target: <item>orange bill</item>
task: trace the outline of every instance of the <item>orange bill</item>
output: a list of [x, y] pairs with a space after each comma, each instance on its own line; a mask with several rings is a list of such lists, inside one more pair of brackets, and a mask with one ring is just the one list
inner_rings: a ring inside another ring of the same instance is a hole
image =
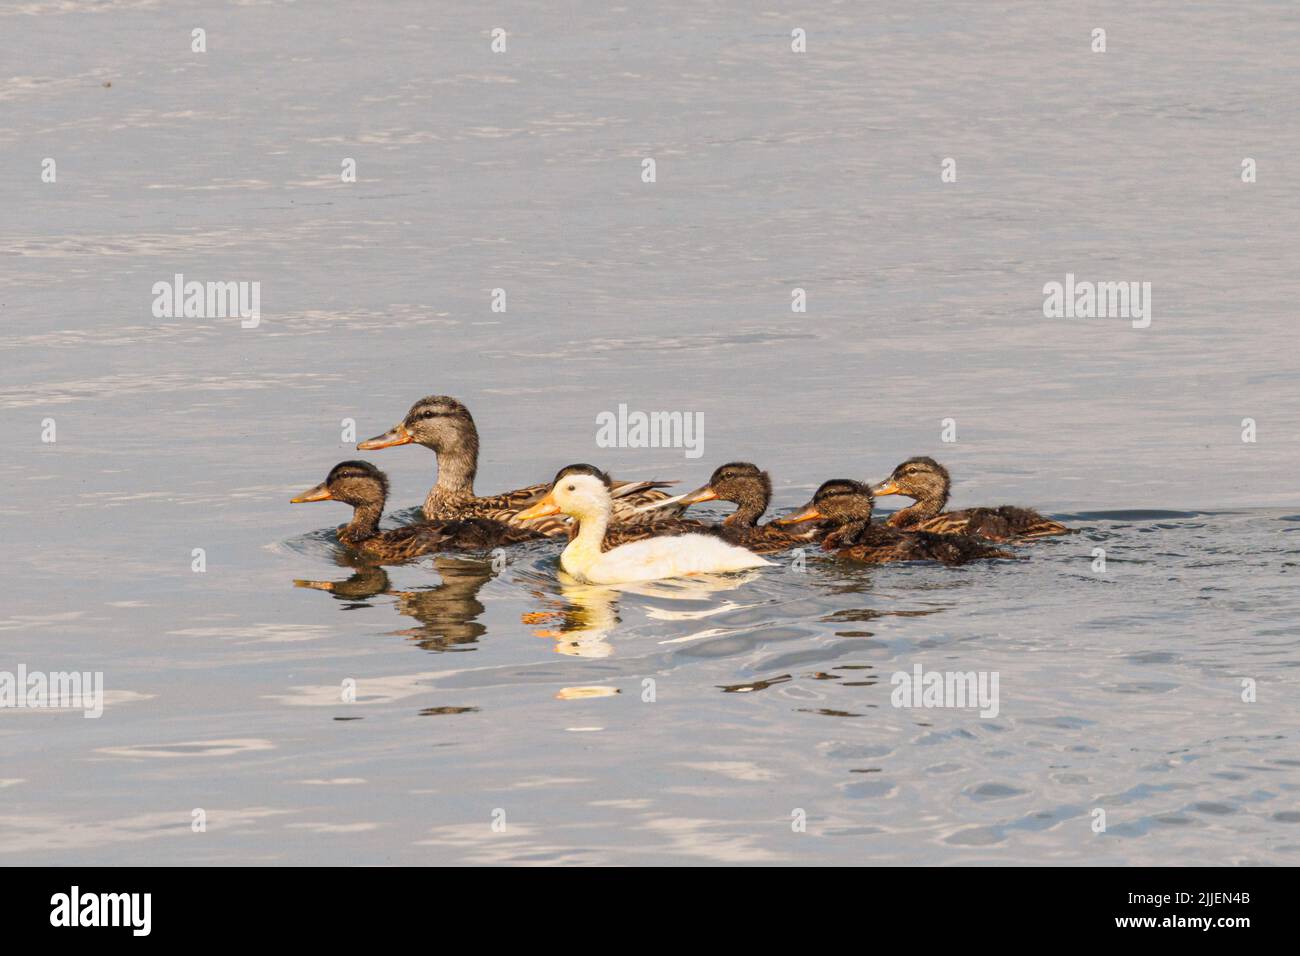
[[359, 450], [376, 450], [411, 443], [414, 439], [403, 423], [383, 434], [360, 442], [356, 445]]
[[883, 496], [901, 494], [900, 490], [896, 484], [892, 479], [887, 479], [874, 486], [871, 490], [874, 496]]
[[301, 503], [328, 500], [332, 500], [332, 494], [326, 485], [322, 483], [291, 499], [290, 503]]
[[780, 525], [795, 524], [813, 520], [820, 520], [824, 519], [824, 515], [813, 505], [809, 505], [803, 510], [795, 514], [781, 518], [775, 519], [774, 523]]
[[680, 499], [683, 504], [688, 505], [717, 499], [720, 496], [709, 486], [705, 486], [685, 495]]
[[549, 493], [539, 501], [525, 510], [520, 512], [516, 516], [518, 520], [530, 520], [560, 513], [560, 507], [556, 503], [552, 494]]

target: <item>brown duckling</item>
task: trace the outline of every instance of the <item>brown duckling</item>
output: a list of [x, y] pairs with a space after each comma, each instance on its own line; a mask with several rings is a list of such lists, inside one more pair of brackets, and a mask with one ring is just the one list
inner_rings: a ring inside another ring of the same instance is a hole
[[951, 567], [984, 558], [1011, 558], [1011, 553], [993, 547], [983, 540], [969, 534], [938, 534], [922, 531], [909, 531], [871, 522], [874, 501], [871, 490], [863, 483], [846, 479], [833, 479], [822, 484], [809, 504], [793, 515], [777, 520], [777, 524], [792, 524], [819, 520], [834, 529], [822, 541], [821, 549], [835, 552], [838, 556], [868, 563], [879, 564], [901, 561], [935, 561]]
[[[730, 462], [716, 468], [706, 485], [678, 497], [666, 499], [666, 503], [679, 502], [685, 506], [712, 500], [733, 502], [739, 507], [716, 527], [723, 540], [758, 553], [775, 553], [810, 543], [818, 538], [818, 530], [815, 526], [803, 531], [795, 531], [772, 522], [760, 526], [759, 521], [769, 505], [771, 496], [771, 481], [768, 474], [750, 462]], [[658, 507], [652, 504], [646, 508]]]
[[352, 520], [338, 529], [338, 538], [342, 544], [382, 563], [396, 563], [434, 552], [452, 550], [487, 549], [545, 537], [540, 532], [485, 518], [470, 518], [448, 521], [423, 522], [381, 532], [378, 527], [388, 492], [387, 478], [382, 471], [366, 461], [346, 461], [335, 465], [324, 482], [291, 499], [292, 503], [332, 500], [351, 504], [354, 509]]
[[[431, 520], [451, 520], [469, 517], [482, 517], [517, 524], [516, 515], [547, 492], [549, 484], [541, 483], [490, 496], [477, 496], [473, 488], [479, 450], [478, 432], [469, 410], [453, 397], [436, 395], [422, 398], [413, 405], [401, 422], [386, 433], [358, 443], [358, 450], [375, 450], [412, 443], [420, 444], [434, 451], [437, 458], [437, 480], [423, 504], [424, 517]], [[630, 516], [636, 506], [668, 497], [658, 489], [670, 483], [642, 481], [614, 483], [615, 517]], [[567, 534], [567, 521], [558, 516], [533, 520], [531, 527], [549, 536]]]
[[943, 511], [949, 496], [951, 481], [948, 470], [932, 458], [922, 456], [910, 458], [896, 467], [890, 477], [871, 488], [876, 496], [899, 494], [914, 499], [915, 503], [891, 515], [886, 522], [893, 527], [944, 534], [971, 533], [995, 541], [1037, 538], [1071, 533], [1071, 529], [1030, 509], [1011, 506], [972, 508], [949, 512]]

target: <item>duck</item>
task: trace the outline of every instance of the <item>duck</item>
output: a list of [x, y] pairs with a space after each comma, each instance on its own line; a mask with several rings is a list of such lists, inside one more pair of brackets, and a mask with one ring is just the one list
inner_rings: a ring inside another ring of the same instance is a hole
[[910, 458], [897, 466], [888, 478], [872, 487], [875, 496], [901, 495], [914, 499], [915, 503], [891, 515], [887, 521], [891, 527], [942, 534], [972, 533], [993, 541], [1027, 540], [1072, 533], [1067, 526], [1047, 518], [1032, 509], [1009, 506], [972, 508], [949, 512], [943, 510], [948, 500], [951, 482], [948, 470], [931, 457], [920, 456]]
[[369, 462], [355, 460], [341, 462], [333, 467], [324, 481], [291, 499], [291, 504], [331, 500], [353, 505], [352, 521], [338, 528], [338, 540], [345, 546], [381, 563], [399, 563], [430, 553], [451, 550], [489, 549], [546, 537], [539, 531], [485, 518], [467, 518], [448, 521], [421, 522], [382, 532], [378, 527], [388, 493], [388, 481], [385, 473]]
[[[716, 534], [719, 527], [705, 522], [677, 517], [673, 515], [663, 516], [660, 520], [629, 523], [621, 521], [612, 515], [602, 542], [602, 549], [607, 551], [620, 545], [653, 537], [675, 535], [687, 533]], [[559, 471], [551, 485], [570, 474], [587, 474], [597, 477], [606, 474], [594, 466], [581, 464], [567, 466]], [[663, 501], [640, 506], [644, 509], [666, 506], [671, 507], [677, 502], [678, 498], [668, 498]], [[568, 520], [568, 537], [572, 540], [580, 531], [580, 521]]]
[[592, 465], [578, 464], [561, 469], [546, 496], [519, 514], [521, 521], [562, 513], [578, 521], [578, 531], [560, 554], [560, 567], [571, 577], [584, 584], [623, 584], [703, 574], [724, 573], [768, 566], [772, 563], [749, 550], [727, 543], [717, 536], [697, 533], [656, 536], [605, 549], [605, 537], [613, 511], [612, 482], [606, 473]]
[[882, 564], [903, 561], [934, 561], [949, 567], [981, 559], [1014, 557], [1008, 552], [994, 547], [986, 541], [969, 534], [954, 533], [948, 534], [904, 530], [871, 521], [875, 498], [868, 484], [849, 479], [831, 479], [821, 485], [810, 502], [794, 514], [776, 521], [783, 525], [817, 521], [833, 529], [822, 539], [821, 548], [840, 557], [871, 564]]
[[772, 486], [770, 476], [751, 462], [733, 461], [722, 465], [715, 469], [707, 483], [691, 492], [641, 507], [647, 510], [678, 503], [686, 507], [696, 503], [718, 500], [734, 503], [739, 507], [713, 529], [726, 541], [761, 554], [777, 553], [812, 542], [817, 538], [818, 528], [810, 527], [805, 531], [794, 531], [771, 522], [762, 525], [758, 523], [770, 503]]
[[[481, 517], [512, 524], [519, 523], [518, 513], [539, 499], [551, 486], [540, 483], [489, 496], [476, 496], [473, 485], [477, 470], [479, 443], [477, 428], [467, 407], [457, 399], [443, 395], [431, 395], [418, 400], [399, 423], [385, 433], [357, 443], [357, 450], [370, 451], [414, 443], [432, 449], [437, 457], [437, 478], [423, 505], [423, 514], [427, 520], [452, 520], [471, 517]], [[673, 515], [662, 515], [657, 518], [634, 518], [634, 507], [669, 497], [662, 489], [673, 482], [646, 481], [624, 482], [613, 484], [616, 512], [620, 517], [643, 523], [665, 520]], [[568, 522], [559, 517], [546, 520], [534, 520], [533, 528], [550, 537], [568, 534]]]

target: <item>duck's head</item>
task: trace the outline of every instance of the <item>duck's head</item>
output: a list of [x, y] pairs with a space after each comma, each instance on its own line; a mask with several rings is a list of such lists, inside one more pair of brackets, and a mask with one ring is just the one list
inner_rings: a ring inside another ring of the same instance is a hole
[[687, 506], [692, 504], [716, 499], [736, 503], [739, 507], [737, 513], [752, 517], [756, 520], [767, 507], [771, 494], [771, 482], [768, 474], [750, 462], [731, 462], [716, 468], [707, 484], [675, 500]]
[[382, 509], [388, 493], [388, 482], [385, 474], [371, 463], [364, 461], [344, 461], [333, 467], [325, 481], [291, 499], [291, 504], [329, 500], [340, 501], [356, 507], [372, 506]]
[[563, 513], [581, 521], [603, 515], [608, 515], [611, 509], [611, 480], [605, 472], [589, 464], [577, 464], [564, 467], [558, 472], [549, 492], [529, 508], [517, 515], [518, 520], [529, 520], [559, 513]]
[[478, 437], [473, 420], [467, 408], [460, 401], [448, 396], [435, 395], [422, 398], [414, 404], [400, 423], [385, 433], [358, 443], [358, 450], [374, 450], [412, 443], [420, 444], [440, 453], [454, 449], [472, 451], [476, 457]]
[[864, 483], [848, 479], [833, 479], [822, 484], [808, 504], [793, 514], [777, 520], [777, 524], [788, 525], [811, 521], [820, 521], [838, 527], [870, 523], [873, 509], [873, 497], [871, 489]]
[[920, 501], [946, 500], [949, 495], [950, 477], [946, 468], [930, 457], [912, 457], [898, 465], [889, 477], [872, 488], [872, 492], [877, 496], [892, 495], [901, 495]]

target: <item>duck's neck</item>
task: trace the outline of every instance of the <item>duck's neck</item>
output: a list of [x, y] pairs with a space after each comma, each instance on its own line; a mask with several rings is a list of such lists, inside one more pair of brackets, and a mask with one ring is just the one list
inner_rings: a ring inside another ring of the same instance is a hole
[[723, 521], [724, 525], [734, 527], [743, 527], [752, 528], [756, 526], [760, 518], [765, 511], [768, 503], [766, 499], [762, 498], [755, 499], [751, 498], [737, 502], [738, 506], [737, 510]]
[[382, 516], [383, 502], [378, 503], [369, 503], [355, 506], [353, 516], [350, 522], [340, 530], [338, 535], [341, 541], [349, 545], [359, 544], [375, 536], [378, 532], [379, 522]]
[[437, 457], [437, 479], [433, 491], [441, 497], [456, 498], [473, 497], [474, 493], [473, 485], [476, 474], [478, 445], [476, 433], [470, 432], [464, 439], [442, 449], [435, 449]]
[[904, 526], [926, 520], [940, 514], [945, 508], [948, 498], [948, 489], [943, 487], [923, 491], [912, 504], [896, 513], [892, 522]]
[[865, 536], [871, 526], [870, 518], [861, 520], [849, 522], [841, 525], [828, 535], [823, 542], [823, 547], [829, 550], [840, 547], [849, 546], [860, 542]]
[[603, 542], [610, 519], [611, 508], [607, 507], [596, 514], [577, 516], [578, 524], [578, 531], [561, 554], [560, 562], [563, 569], [571, 574], [580, 576], [598, 560], [603, 552]]

